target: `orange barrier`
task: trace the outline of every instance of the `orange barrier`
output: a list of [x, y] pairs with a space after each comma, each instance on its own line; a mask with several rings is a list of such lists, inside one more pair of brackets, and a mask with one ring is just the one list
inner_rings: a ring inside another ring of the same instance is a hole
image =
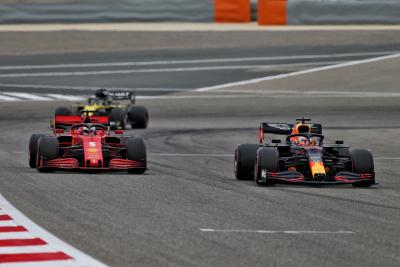
[[251, 9], [250, 0], [215, 0], [215, 22], [251, 22]]
[[258, 0], [258, 21], [259, 25], [286, 25], [287, 23], [286, 0]]

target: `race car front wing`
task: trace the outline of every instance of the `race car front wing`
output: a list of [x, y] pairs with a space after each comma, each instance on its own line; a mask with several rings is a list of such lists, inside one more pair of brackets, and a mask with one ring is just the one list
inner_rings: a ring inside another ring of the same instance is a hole
[[259, 182], [263, 183], [267, 182], [274, 184], [279, 183], [302, 184], [318, 185], [331, 184], [355, 184], [360, 183], [371, 182], [375, 185], [375, 173], [369, 173], [361, 174], [345, 171], [338, 172], [335, 176], [318, 177], [318, 179], [314, 179], [310, 177], [306, 177], [301, 173], [297, 171], [270, 172], [268, 172], [265, 170], [261, 170], [261, 177]]

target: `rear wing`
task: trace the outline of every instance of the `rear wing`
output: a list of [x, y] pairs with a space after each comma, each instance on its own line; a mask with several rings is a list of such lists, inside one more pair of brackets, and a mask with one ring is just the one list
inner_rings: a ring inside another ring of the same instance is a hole
[[134, 91], [126, 90], [109, 90], [106, 92], [106, 96], [110, 97], [114, 100], [128, 100], [132, 102], [133, 103], [135, 102], [135, 98], [136, 96]]
[[[261, 145], [264, 141], [264, 134], [267, 133], [279, 135], [290, 135], [292, 132], [294, 125], [295, 124], [281, 123], [268, 123], [264, 122], [260, 124], [259, 133], [259, 142]], [[322, 134], [322, 126], [321, 124], [313, 123], [308, 123], [309, 127], [310, 126], [312, 134], [313, 133]]]
[[101, 124], [107, 126], [109, 126], [109, 120], [108, 116], [93, 116], [83, 117], [78, 115], [64, 116], [60, 115], [56, 115], [53, 120], [52, 125], [52, 126], [54, 130], [58, 129], [67, 130], [72, 126], [76, 124], [88, 123], [97, 124]]
[[267, 133], [283, 135], [288, 135], [292, 132], [293, 124], [281, 123], [264, 123], [266, 122], [262, 123], [261, 122], [260, 131], [262, 130], [263, 133]]
[[[266, 122], [262, 123], [261, 124], [260, 128], [262, 129], [263, 133], [269, 133], [274, 134], [287, 135], [291, 134], [294, 124], [280, 123], [264, 123]], [[313, 133], [322, 134], [322, 125], [320, 124], [312, 123], [307, 124], [310, 126], [312, 134]]]

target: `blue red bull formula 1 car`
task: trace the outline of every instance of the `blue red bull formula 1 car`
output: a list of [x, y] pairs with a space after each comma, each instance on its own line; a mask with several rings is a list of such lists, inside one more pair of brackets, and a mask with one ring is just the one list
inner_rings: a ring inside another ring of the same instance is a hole
[[41, 172], [52, 172], [58, 170], [94, 170], [127, 171], [130, 173], [145, 173], [147, 166], [147, 161], [146, 148], [143, 139], [128, 136], [124, 136], [124, 131], [120, 130], [110, 131], [109, 120], [108, 116], [64, 116], [60, 115], [55, 117], [52, 123], [53, 130], [53, 134], [33, 134], [30, 139], [29, 148], [29, 164], [31, 168], [36, 168]]
[[[297, 119], [296, 124], [278, 123], [261, 123], [259, 130], [259, 144], [241, 144], [236, 148], [235, 153], [234, 169], [236, 178], [240, 180], [254, 179], [258, 185], [274, 185], [278, 183], [307, 184], [351, 184], [355, 187], [368, 187], [375, 184], [375, 176], [373, 156], [369, 150], [363, 149], [358, 149], [350, 150], [349, 146], [344, 145], [342, 141], [337, 141], [333, 144], [325, 144], [322, 132], [322, 126], [319, 124], [310, 123], [310, 119]], [[267, 140], [264, 134], [285, 135], [285, 140]]]

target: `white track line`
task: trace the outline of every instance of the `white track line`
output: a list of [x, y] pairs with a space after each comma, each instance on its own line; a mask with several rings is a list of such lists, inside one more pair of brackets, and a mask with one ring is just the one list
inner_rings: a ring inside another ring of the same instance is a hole
[[17, 226], [14, 221], [0, 221], [0, 227], [3, 226]]
[[55, 89], [76, 90], [90, 90], [94, 91], [100, 89], [98, 88], [102, 88], [112, 90], [125, 90], [144, 91], [148, 91], [159, 92], [164, 91], [171, 92], [178, 91], [176, 92], [183, 91], [187, 91], [188, 89], [165, 88], [136, 88], [116, 87], [88, 86], [78, 86], [56, 85], [51, 85], [35, 84], [29, 85], [31, 84], [16, 84], [4, 83], [0, 83], [0, 87], [13, 88], [18, 88], [39, 89]]
[[200, 229], [201, 232], [216, 233], [214, 232], [225, 233], [248, 233], [269, 234], [355, 234], [355, 232], [351, 231], [344, 231], [342, 230], [336, 231], [287, 231], [266, 230], [259, 230], [233, 229]]
[[[145, 96], [137, 96], [136, 99], [149, 100], [171, 100], [194, 99], [236, 99], [255, 98], [267, 96], [269, 98], [280, 99], [284, 99], [288, 98], [293, 99], [301, 99], [305, 97], [319, 99], [330, 98], [328, 99], [337, 98], [400, 98], [400, 92], [344, 92], [346, 93], [328, 91], [330, 92], [299, 91], [295, 94], [287, 91], [277, 92], [260, 91], [258, 92], [248, 92], [253, 94], [238, 92], [235, 94], [229, 94], [217, 95], [213, 94], [205, 95], [167, 95]], [[21, 101], [25, 101], [29, 100], [36, 101], [52, 101], [56, 100], [77, 101], [87, 100], [88, 96], [80, 95], [72, 95], [50, 94], [40, 95], [25, 93], [19, 93], [21, 98], [4, 97], [3, 99], [1, 94], [0, 97], [0, 102]], [[24, 94], [25, 99], [22, 99], [22, 94]], [[217, 91], [223, 93], [227, 93], [224, 91]], [[232, 91], [230, 92], [234, 93], [236, 92]]]
[[375, 56], [393, 54], [398, 53], [398, 51], [385, 51], [381, 52], [371, 52], [349, 53], [322, 54], [312, 55], [277, 56], [263, 57], [253, 57], [231, 58], [225, 58], [182, 60], [147, 61], [143, 62], [112, 62], [73, 64], [62, 64], [40, 65], [30, 65], [8, 66], [0, 66], [0, 70], [21, 70], [44, 69], [69, 68], [78, 68], [101, 67], [135, 66], [169, 65], [180, 64], [194, 64], [217, 63], [249, 62], [266, 61], [272, 61], [308, 59], [328, 59], [346, 57], [352, 57]]
[[0, 95], [0, 101], [9, 101], [7, 102], [14, 101], [19, 101], [22, 100], [14, 97], [13, 97], [2, 95]]
[[36, 77], [53, 77], [76, 76], [106, 75], [123, 74], [146, 73], [154, 73], [177, 72], [186, 72], [209, 71], [236, 70], [251, 69], [268, 69], [278, 67], [295, 67], [318, 66], [325, 65], [336, 64], [344, 61], [327, 61], [325, 62], [319, 62], [297, 63], [282, 64], [268, 65], [258, 65], [218, 66], [190, 67], [168, 68], [140, 69], [126, 69], [114, 70], [92, 71], [63, 72], [52, 72], [30, 73], [16, 73], [0, 74], [0, 78], [13, 78]]
[[[231, 154], [224, 154], [212, 153], [208, 154], [194, 153], [151, 153], [148, 155], [153, 156], [159, 156], [164, 157], [162, 156], [169, 157], [233, 157], [233, 153]], [[400, 160], [400, 157], [374, 157], [375, 160]]]
[[83, 96], [75, 96], [69, 95], [53, 94], [45, 94], [48, 96], [54, 99], [60, 100], [73, 101], [80, 101], [85, 100], [85, 97]]
[[48, 97], [38, 95], [27, 93], [17, 93], [5, 92], [2, 94], [8, 95], [14, 97], [31, 100], [40, 101], [49, 101], [54, 100]]
[[171, 153], [151, 153], [150, 156], [163, 156], [180, 157], [233, 157], [233, 154], [189, 154]]
[[[301, 99], [305, 97], [310, 98], [351, 98], [389, 98], [400, 97], [400, 92], [358, 92], [346, 93], [342, 94], [339, 92], [329, 92], [320, 94], [318, 93], [313, 93], [310, 91], [298, 91], [298, 94], [286, 93], [282, 91], [281, 93], [268, 93], [268, 91], [260, 91], [259, 93], [247, 94], [244, 90], [243, 93], [239, 92], [235, 92], [238, 94], [231, 94], [217, 95], [213, 94], [205, 95], [176, 95], [146, 96], [138, 96], [137, 99], [153, 99], [158, 100], [163, 99], [167, 100], [192, 99], [225, 99], [248, 98], [254, 98], [266, 96], [270, 98], [275, 98], [279, 99], [284, 98], [297, 99]], [[217, 92], [225, 93], [225, 91], [219, 91]]]
[[56, 252], [60, 251], [48, 245], [37, 245], [35, 246], [26, 246], [6, 247], [0, 247], [0, 254], [11, 254], [30, 253], [41, 253], [52, 252]]
[[[0, 233], [0, 239], [18, 239], [38, 237], [44, 240], [48, 245], [52, 247], [58, 251], [61, 251], [72, 257], [75, 260], [71, 261], [54, 261], [52, 265], [46, 265], [48, 266], [77, 266], [84, 267], [88, 266], [95, 267], [103, 267], [107, 266], [100, 262], [78, 250], [61, 240], [34, 223], [20, 212], [13, 206], [0, 194], [0, 206], [1, 210], [12, 217], [14, 221], [23, 226], [29, 231], [27, 232], [22, 232]], [[9, 264], [6, 266], [14, 266], [13, 264]], [[40, 263], [40, 266], [44, 266], [44, 265]], [[7, 234], [9, 236], [5, 238]], [[20, 266], [25, 266], [21, 264]]]
[[[15, 263], [5, 264], [1, 264], [2, 267], [49, 267], [82, 267], [82, 265], [79, 264], [72, 260], [65, 260], [63, 261], [46, 261], [40, 262], [40, 264], [37, 262], [31, 262]], [[88, 266], [83, 266], [85, 267], [90, 267]]]
[[[15, 267], [82, 267], [82, 265], [79, 264], [72, 260], [66, 260], [64, 261], [52, 261], [40, 262], [40, 264], [36, 263], [38, 262], [22, 263], [14, 263], [2, 265], [0, 266]], [[90, 267], [88, 266], [83, 266], [85, 267]]]
[[34, 238], [34, 236], [29, 232], [13, 232], [9, 233], [0, 233], [0, 240], [11, 239], [25, 239]]
[[273, 76], [269, 76], [261, 78], [252, 79], [243, 81], [224, 84], [213, 86], [200, 88], [195, 91], [201, 92], [210, 91], [231, 87], [236, 86], [241, 86], [245, 85], [254, 84], [265, 81], [281, 79], [296, 76], [318, 72], [328, 70], [347, 67], [352, 66], [369, 63], [390, 59], [392, 59], [400, 57], [400, 53], [396, 53], [398, 54], [394, 54], [386, 56], [378, 57], [362, 60], [347, 62], [334, 65], [327, 66], [321, 67], [305, 70], [294, 72], [286, 74], [282, 74]]
[[175, 23], [155, 22], [143, 23], [139, 22], [127, 23], [81, 23], [59, 24], [20, 24], [0, 25], [0, 31], [24, 32], [51, 31], [64, 31], [68, 30], [77, 31], [111, 31], [122, 32], [126, 31], [135, 32], [188, 32], [214, 32], [245, 31], [276, 32], [301, 31], [306, 33], [310, 31], [382, 31], [392, 30], [396, 31], [400, 29], [399, 25], [317, 25], [292, 25], [273, 27], [275, 26], [259, 26], [257, 22], [247, 23], [215, 23], [183, 22]]

